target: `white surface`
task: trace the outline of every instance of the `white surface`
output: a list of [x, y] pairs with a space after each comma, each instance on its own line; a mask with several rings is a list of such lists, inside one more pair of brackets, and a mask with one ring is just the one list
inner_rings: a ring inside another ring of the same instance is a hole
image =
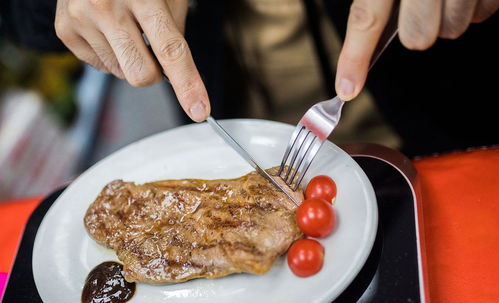
[[[86, 276], [92, 268], [104, 261], [118, 260], [114, 252], [95, 243], [86, 233], [83, 223], [83, 217], [88, 206], [96, 197], [105, 184], [118, 178], [139, 183], [163, 179], [194, 178], [232, 178], [248, 173], [252, 168], [243, 160], [213, 132], [207, 124], [203, 123], [179, 128], [158, 134], [130, 145], [103, 160], [84, 173], [67, 188], [46, 214], [36, 237], [33, 255], [33, 269], [36, 285], [42, 299], [46, 302], [78, 302]], [[335, 206], [338, 222], [333, 234], [319, 241], [325, 246], [325, 261], [323, 269], [317, 275], [307, 278], [300, 278], [293, 275], [282, 256], [270, 272], [262, 276], [239, 274], [213, 280], [199, 279], [183, 283], [157, 286], [138, 284], [132, 302], [265, 302], [330, 302], [348, 285], [361, 268], [369, 254], [374, 241], [377, 224], [377, 208], [373, 189], [363, 171], [347, 154], [328, 141], [322, 148], [306, 177], [306, 183], [312, 175], [327, 174], [337, 182], [338, 192]], [[292, 131], [293, 127], [285, 124], [259, 120], [228, 120], [221, 123], [255, 158], [264, 168], [278, 165]]]

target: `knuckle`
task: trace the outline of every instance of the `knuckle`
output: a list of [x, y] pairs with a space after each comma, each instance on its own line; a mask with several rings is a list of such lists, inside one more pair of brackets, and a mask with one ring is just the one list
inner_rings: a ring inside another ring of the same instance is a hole
[[72, 19], [76, 20], [80, 20], [82, 19], [83, 11], [83, 6], [77, 1], [70, 1], [67, 5], [67, 15]]
[[447, 39], [456, 39], [461, 36], [464, 32], [466, 30], [462, 29], [453, 27], [443, 27], [440, 34], [440, 37]]
[[461, 16], [453, 15], [447, 15], [443, 17], [440, 33], [440, 37], [448, 39], [455, 39], [462, 35], [465, 31], [467, 27], [467, 23], [464, 23], [460, 17]]
[[67, 26], [66, 26], [65, 22], [64, 22], [57, 18], [55, 21], [54, 26], [56, 35], [61, 41], [66, 42], [70, 40], [72, 35], [71, 32], [70, 28]]
[[167, 41], [161, 46], [159, 50], [161, 59], [171, 62], [177, 61], [185, 55], [187, 50], [187, 43], [183, 37], [176, 37], [178, 38], [173, 38]]
[[145, 12], [143, 18], [144, 18], [144, 22], [152, 24], [152, 26], [155, 30], [155, 38], [160, 38], [163, 33], [168, 32], [173, 32], [173, 26], [172, 22], [168, 16], [168, 12], [161, 9], [157, 10], [153, 10]]
[[119, 29], [118, 29], [111, 35], [110, 42], [112, 43], [116, 43], [119, 48], [125, 48], [130, 45], [130, 44], [134, 42], [131, 40], [131, 36], [129, 32], [127, 30]]
[[110, 71], [110, 73], [111, 73], [118, 78], [124, 80], [126, 79], [122, 71], [121, 72], [121, 68], [119, 71], [114, 71], [116, 72]]
[[118, 61], [115, 54], [112, 49], [105, 45], [98, 43], [93, 43], [89, 42], [91, 47], [97, 55], [100, 60], [107, 70], [119, 78], [123, 78], [124, 76]]
[[111, 63], [111, 64], [109, 67], [108, 64], [104, 63], [104, 64], [109, 71], [113, 74], [119, 78], [123, 79], [124, 77], [123, 71], [121, 69], [118, 63]]
[[112, 5], [111, 1], [107, 0], [88, 0], [89, 5], [94, 8], [100, 10], [111, 10], [112, 7], [110, 6]]
[[128, 78], [128, 82], [134, 87], [144, 87], [149, 86], [155, 83], [155, 82], [152, 77], [149, 77], [133, 76]]
[[177, 85], [176, 89], [175, 89], [180, 98], [186, 97], [188, 95], [192, 92], [193, 92], [196, 87], [196, 83], [194, 81], [190, 80], [187, 80]]
[[110, 59], [114, 58], [114, 61], [116, 61], [114, 54], [108, 47], [104, 46], [100, 43], [94, 43], [90, 41], [88, 43], [98, 56], [102, 60], [105, 62], [106, 61], [110, 61]]
[[362, 31], [367, 31], [375, 28], [379, 25], [378, 19], [374, 12], [367, 7], [366, 2], [354, 2], [350, 9], [350, 21], [352, 26], [356, 29]]
[[112, 73], [116, 75], [118, 74], [122, 74], [122, 72], [119, 64], [114, 54], [114, 53], [106, 48], [93, 46], [92, 47], [100, 59], [103, 63], [104, 66]]
[[126, 77], [129, 82], [132, 86], [140, 87], [149, 85], [152, 82], [150, 74], [154, 74], [154, 70], [150, 65], [145, 62], [143, 54], [138, 50], [134, 40], [130, 39], [130, 35], [126, 32], [118, 32], [113, 39], [111, 44], [114, 44], [117, 50], [116, 53], [106, 49], [105, 54], [110, 60], [106, 60], [109, 64], [109, 68], [117, 73], [122, 69], [127, 76]]
[[110, 70], [110, 72], [116, 75], [120, 75], [123, 76], [123, 73], [119, 64], [116, 58], [106, 58], [102, 59], [102, 57], [101, 60], [103, 60], [104, 65]]
[[102, 61], [101, 61], [97, 58], [92, 56], [92, 57], [89, 56], [86, 61], [85, 59], [84, 61], [93, 66], [97, 69], [105, 73], [109, 73], [109, 71], [103, 63]]
[[106, 69], [105, 68], [102, 63], [96, 56], [91, 53], [85, 52], [84, 52], [76, 55], [77, 58], [86, 63], [90, 65], [99, 70], [103, 71]]
[[408, 37], [404, 35], [400, 34], [400, 39], [403, 45], [407, 48], [411, 50], [425, 50], [429, 48], [432, 44], [432, 40], [429, 39], [423, 35], [412, 35]]
[[340, 64], [342, 69], [343, 68], [347, 66], [352, 69], [357, 69], [361, 68], [362, 65], [365, 65], [365, 60], [357, 55], [345, 52], [342, 52], [340, 56], [338, 65], [338, 69], [340, 69]]
[[143, 68], [139, 71], [130, 73], [127, 79], [132, 86], [137, 87], [142, 87], [151, 85], [158, 82], [158, 78], [157, 73], [158, 72], [153, 69], [149, 68]]
[[106, 74], [110, 74], [110, 72], [105, 65], [101, 62], [97, 62], [95, 66], [97, 69]]
[[429, 28], [422, 25], [422, 21], [418, 18], [414, 17], [412, 18], [408, 18], [402, 21], [399, 26], [400, 30], [400, 39], [403, 45], [409, 49], [414, 50], [424, 50], [430, 47], [435, 41], [437, 37], [438, 32], [433, 33], [433, 29], [429, 29]]

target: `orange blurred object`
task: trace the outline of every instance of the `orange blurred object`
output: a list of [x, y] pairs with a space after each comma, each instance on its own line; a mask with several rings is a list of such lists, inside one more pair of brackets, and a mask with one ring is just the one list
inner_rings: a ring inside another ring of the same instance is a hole
[[30, 199], [22, 199], [0, 204], [0, 272], [9, 272], [13, 263], [16, 252], [23, 232], [26, 224], [32, 212], [38, 205], [41, 201], [40, 197]]
[[499, 147], [455, 153], [419, 160], [414, 163], [419, 173], [424, 207], [424, 219], [429, 285], [430, 297], [432, 302], [499, 302], [499, 288], [497, 284], [499, 277]]

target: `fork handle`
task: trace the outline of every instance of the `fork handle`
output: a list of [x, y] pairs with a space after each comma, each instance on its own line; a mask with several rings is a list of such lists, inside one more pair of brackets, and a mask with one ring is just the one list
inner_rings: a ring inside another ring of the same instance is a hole
[[396, 0], [392, 9], [391, 15], [383, 31], [376, 47], [371, 58], [368, 70], [370, 71], [381, 55], [398, 33], [398, 16], [400, 3]]

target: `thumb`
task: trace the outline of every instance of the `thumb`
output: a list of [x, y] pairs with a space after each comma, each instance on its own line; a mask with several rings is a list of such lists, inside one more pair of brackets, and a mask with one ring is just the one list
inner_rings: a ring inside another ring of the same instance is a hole
[[335, 85], [336, 91], [341, 100], [347, 101], [351, 100], [359, 94], [365, 83], [366, 78], [371, 57], [383, 30], [389, 18], [393, 0], [380, 0], [376, 1], [366, 0], [355, 0], [351, 7], [348, 21], [346, 37], [339, 58], [337, 69]]

